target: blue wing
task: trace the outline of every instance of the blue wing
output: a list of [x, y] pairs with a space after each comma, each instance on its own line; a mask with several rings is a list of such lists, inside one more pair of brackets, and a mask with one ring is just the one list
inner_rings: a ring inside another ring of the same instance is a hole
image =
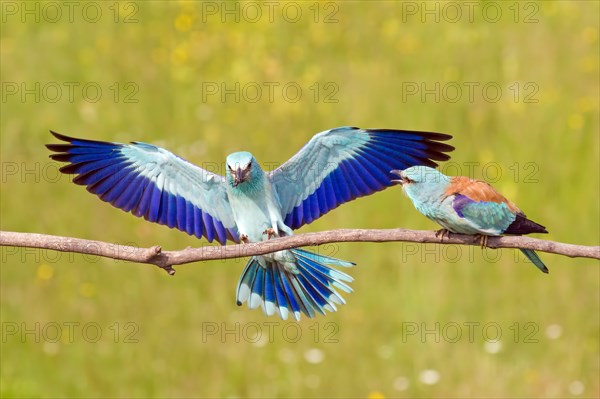
[[274, 188], [279, 198], [286, 225], [293, 229], [312, 222], [327, 212], [348, 201], [377, 192], [394, 184], [389, 175], [391, 169], [403, 169], [417, 165], [438, 166], [434, 161], [444, 161], [450, 159], [446, 152], [454, 150], [452, 146], [439, 142], [451, 139], [450, 135], [437, 133], [380, 129], [361, 129], [354, 127], [341, 127], [318, 133], [292, 158], [270, 174]]
[[62, 173], [78, 175], [72, 181], [77, 184], [86, 186], [87, 190], [118, 208], [150, 221], [176, 228], [200, 239], [203, 235], [210, 243], [214, 239], [223, 244], [229, 239], [238, 243], [239, 239], [236, 226], [226, 193], [224, 178], [196, 166], [163, 149], [152, 145], [136, 142], [125, 144], [71, 138], [51, 131], [55, 137], [70, 144], [48, 144], [47, 148], [58, 153], [50, 156], [53, 160], [70, 163], [60, 169]]

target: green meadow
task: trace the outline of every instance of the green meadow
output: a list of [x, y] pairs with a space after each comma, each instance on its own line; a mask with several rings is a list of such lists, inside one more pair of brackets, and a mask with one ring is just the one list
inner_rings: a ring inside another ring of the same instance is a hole
[[[212, 245], [184, 233], [147, 222], [107, 205], [60, 173], [44, 144], [55, 142], [48, 129], [78, 137], [118, 142], [141, 141], [159, 145], [198, 165], [222, 173], [227, 153], [250, 150], [267, 170], [289, 159], [317, 132], [342, 125], [434, 131], [452, 134], [452, 160], [440, 166], [443, 172], [486, 179], [551, 232], [542, 238], [581, 245], [600, 245], [599, 2], [589, 1], [539, 2], [481, 2], [307, 1], [258, 3], [154, 1], [98, 2], [2, 2], [1, 48], [1, 229], [85, 238], [144, 247], [159, 245], [169, 250]], [[417, 397], [572, 398], [600, 396], [600, 270], [598, 261], [539, 253], [551, 272], [544, 276], [517, 251], [406, 243], [344, 243], [319, 247], [320, 252], [355, 262], [353, 293], [345, 296], [347, 304], [324, 317], [287, 322], [235, 304], [235, 288], [246, 258], [181, 265], [173, 277], [153, 266], [75, 254], [2, 247], [0, 275], [1, 348], [0, 389], [1, 397], [124, 397], [358, 397], [366, 398]], [[403, 228], [434, 230], [438, 227], [417, 212], [398, 186], [344, 205], [301, 229], [298, 233], [344, 228]]]

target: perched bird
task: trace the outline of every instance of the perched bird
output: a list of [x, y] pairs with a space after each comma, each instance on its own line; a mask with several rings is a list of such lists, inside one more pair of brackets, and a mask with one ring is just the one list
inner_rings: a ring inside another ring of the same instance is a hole
[[[497, 236], [505, 234], [520, 235], [532, 233], [548, 233], [544, 226], [530, 220], [526, 216], [515, 204], [500, 194], [490, 185], [484, 181], [471, 179], [463, 176], [449, 177], [430, 167], [424, 166], [415, 166], [402, 170], [393, 170], [390, 172], [400, 177], [392, 182], [401, 184], [403, 190], [413, 203], [417, 210], [443, 227], [437, 234], [443, 236], [448, 232], [477, 235], [484, 247], [488, 236]], [[521, 249], [527, 258], [544, 273], [548, 273], [548, 269], [534, 251], [529, 249]]]
[[[343, 203], [379, 191], [393, 184], [388, 177], [389, 169], [419, 165], [437, 166], [435, 162], [449, 159], [447, 153], [454, 148], [442, 142], [452, 137], [438, 133], [347, 127], [339, 127], [316, 134], [292, 159], [267, 174], [250, 152], [236, 152], [227, 157], [224, 177], [194, 165], [162, 148], [139, 142], [125, 144], [78, 139], [51, 132], [58, 139], [69, 144], [48, 144], [47, 148], [57, 153], [50, 156], [53, 160], [70, 163], [60, 169], [64, 173], [77, 175], [73, 181], [118, 208], [150, 221], [176, 228], [191, 235], [224, 244], [228, 239], [234, 242], [259, 242], [273, 237], [291, 235], [293, 230], [311, 222]], [[290, 313], [297, 321], [302, 313], [310, 317], [325, 310], [336, 311], [336, 305], [346, 303], [335, 289], [352, 292], [347, 284], [352, 278], [330, 266], [350, 267], [353, 263], [297, 249], [291, 249], [251, 258], [243, 271], [237, 289], [237, 305], [247, 302], [250, 309], [261, 306], [266, 315], [278, 314], [284, 320]]]

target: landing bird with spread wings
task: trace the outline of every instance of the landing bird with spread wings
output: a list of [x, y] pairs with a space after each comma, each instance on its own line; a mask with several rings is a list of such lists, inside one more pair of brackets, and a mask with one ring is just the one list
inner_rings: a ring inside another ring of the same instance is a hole
[[[439, 233], [443, 235], [448, 232], [477, 235], [481, 238], [482, 246], [486, 244], [487, 236], [497, 236], [505, 234], [518, 235], [534, 233], [548, 233], [544, 227], [528, 219], [524, 213], [512, 202], [500, 194], [490, 185], [484, 181], [471, 179], [463, 176], [449, 177], [432, 168], [423, 166], [415, 166], [402, 171], [394, 169], [390, 172], [400, 177], [392, 182], [401, 184], [403, 190], [413, 203], [417, 210], [443, 227]], [[524, 255], [545, 274], [548, 270], [535, 251], [528, 249], [521, 249]]]
[[[388, 176], [389, 170], [417, 165], [437, 166], [435, 161], [445, 161], [453, 147], [444, 143], [452, 136], [438, 133], [381, 129], [361, 129], [354, 127], [341, 127], [318, 133], [291, 159], [272, 172], [264, 172], [253, 155], [247, 152], [237, 152], [227, 156], [225, 176], [221, 176], [194, 165], [162, 148], [139, 142], [124, 144], [74, 138], [51, 132], [58, 139], [69, 144], [48, 144], [47, 148], [57, 153], [50, 156], [53, 160], [70, 163], [60, 169], [64, 173], [77, 175], [73, 181], [116, 207], [152, 222], [159, 223], [209, 241], [258, 242], [274, 237], [292, 235], [294, 230], [317, 219], [345, 202], [376, 192], [393, 185]], [[352, 263], [298, 249], [291, 249], [250, 258], [237, 285], [237, 305], [247, 301], [249, 308], [261, 307], [266, 315], [278, 314], [284, 320], [291, 314], [298, 321], [302, 312], [308, 317], [336, 310], [336, 306], [346, 302], [335, 289], [350, 292], [352, 277], [330, 266], [351, 267]]]

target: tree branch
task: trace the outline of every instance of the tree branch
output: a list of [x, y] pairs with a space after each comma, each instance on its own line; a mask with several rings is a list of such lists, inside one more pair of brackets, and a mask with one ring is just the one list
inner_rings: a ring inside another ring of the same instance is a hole
[[[207, 246], [196, 248], [189, 247], [178, 251], [164, 251], [158, 246], [144, 248], [76, 238], [30, 233], [0, 231], [0, 246], [26, 247], [94, 255], [120, 260], [157, 265], [172, 275], [176, 272], [171, 266], [200, 261], [235, 258], [258, 255], [291, 248], [341, 242], [406, 242], [469, 245], [479, 245], [479, 241], [474, 241], [474, 236], [455, 234], [451, 234], [442, 239], [436, 236], [434, 231], [398, 229], [380, 230], [354, 229], [335, 230], [300, 234], [292, 236], [272, 239], [266, 242], [221, 246]], [[572, 257], [582, 257], [600, 259], [600, 246], [583, 246], [538, 239], [522, 236], [503, 236], [501, 237], [488, 237], [487, 246], [491, 248], [510, 248], [529, 249]]]

